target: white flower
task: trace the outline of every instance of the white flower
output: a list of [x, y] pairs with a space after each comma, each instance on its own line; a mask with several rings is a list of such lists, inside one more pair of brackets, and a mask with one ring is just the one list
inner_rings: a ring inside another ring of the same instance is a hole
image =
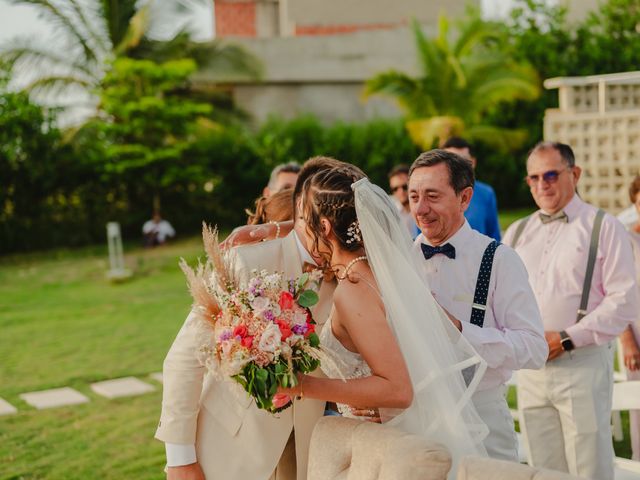
[[277, 325], [272, 323], [266, 329], [263, 333], [260, 339], [259, 346], [259, 350], [267, 352], [274, 352], [280, 347], [281, 341], [281, 333]]
[[318, 269], [313, 269], [309, 274], [309, 280], [313, 282], [317, 282], [323, 279], [323, 274], [322, 270]]
[[294, 313], [293, 318], [293, 322], [295, 325], [302, 326], [306, 325], [307, 321], [307, 316], [306, 312], [298, 310]]
[[251, 303], [251, 306], [256, 313], [257, 314], [258, 314], [264, 311], [269, 308], [270, 304], [270, 300], [268, 298], [262, 297], [255, 297]]
[[269, 275], [264, 278], [265, 283], [266, 283], [271, 286], [279, 286], [281, 279], [281, 278], [280, 274], [275, 273], [270, 275]]

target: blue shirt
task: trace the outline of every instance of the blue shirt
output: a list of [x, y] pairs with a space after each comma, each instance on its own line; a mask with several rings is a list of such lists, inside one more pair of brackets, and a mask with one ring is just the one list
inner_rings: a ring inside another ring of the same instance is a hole
[[473, 195], [469, 206], [465, 213], [466, 218], [473, 229], [498, 241], [501, 240], [500, 226], [498, 221], [497, 202], [495, 193], [492, 187], [480, 181], [476, 181], [474, 187]]

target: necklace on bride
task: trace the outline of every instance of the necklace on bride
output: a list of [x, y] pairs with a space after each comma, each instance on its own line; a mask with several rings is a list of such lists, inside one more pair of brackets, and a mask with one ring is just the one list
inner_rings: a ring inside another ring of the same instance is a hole
[[348, 263], [345, 268], [344, 275], [339, 277], [336, 273], [336, 278], [340, 281], [341, 281], [347, 278], [350, 270], [357, 262], [362, 261], [368, 260], [367, 256], [363, 255], [355, 258]]

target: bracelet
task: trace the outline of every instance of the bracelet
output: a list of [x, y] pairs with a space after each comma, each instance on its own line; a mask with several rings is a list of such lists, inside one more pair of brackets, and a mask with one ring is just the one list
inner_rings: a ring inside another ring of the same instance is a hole
[[275, 221], [269, 221], [268, 223], [276, 226], [276, 232], [275, 239], [279, 238], [280, 237], [281, 229], [279, 222]]

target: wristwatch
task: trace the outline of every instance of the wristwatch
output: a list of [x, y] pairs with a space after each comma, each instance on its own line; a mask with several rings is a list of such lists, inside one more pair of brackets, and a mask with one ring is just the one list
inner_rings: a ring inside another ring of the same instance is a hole
[[568, 334], [564, 331], [560, 331], [561, 343], [562, 347], [564, 351], [571, 351], [575, 349], [575, 346], [572, 340]]

